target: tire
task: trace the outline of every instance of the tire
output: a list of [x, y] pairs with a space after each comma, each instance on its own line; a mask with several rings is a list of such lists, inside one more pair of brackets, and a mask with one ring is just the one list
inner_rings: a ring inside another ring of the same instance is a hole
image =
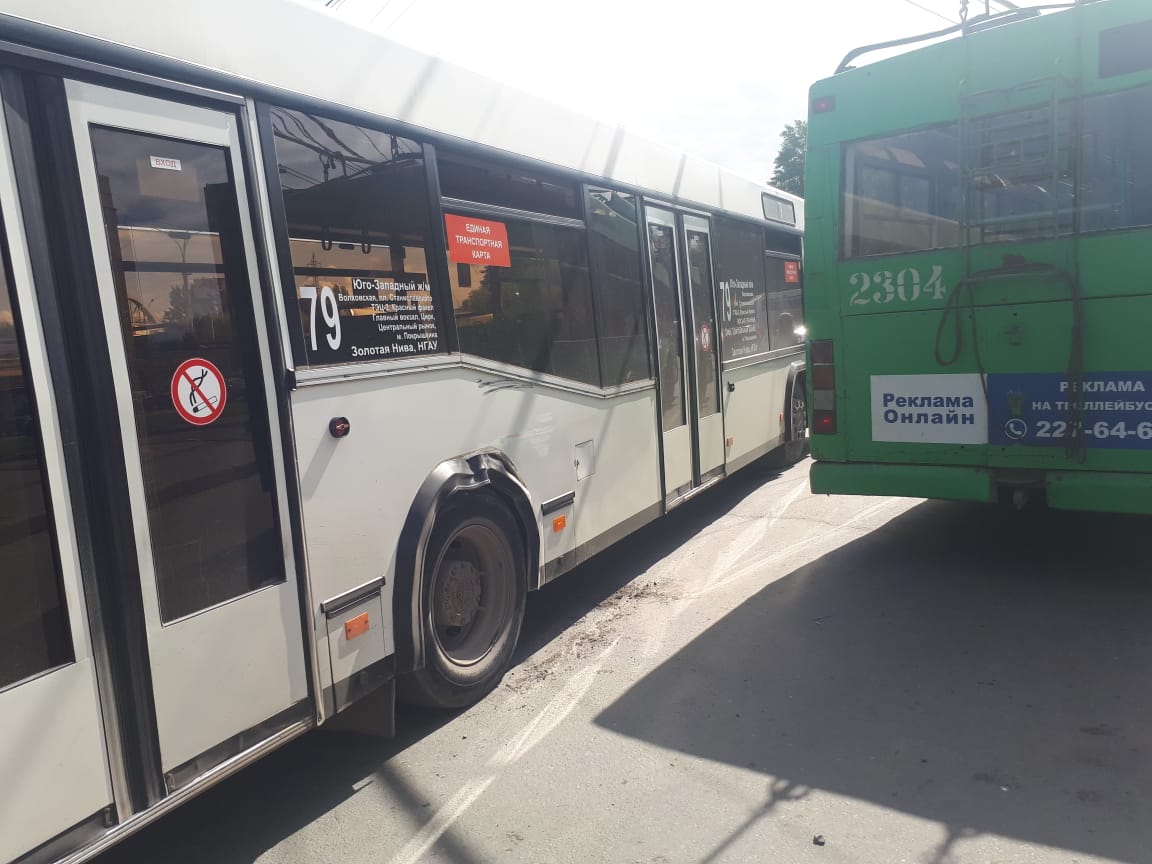
[[520, 528], [510, 508], [494, 493], [460, 492], [453, 494], [436, 517], [426, 550], [420, 611], [423, 627], [424, 666], [399, 680], [399, 695], [404, 702], [452, 710], [474, 704], [496, 687], [509, 667], [522, 625], [527, 591], [526, 556]]
[[789, 439], [784, 446], [784, 460], [787, 465], [792, 465], [804, 458], [808, 454], [809, 448], [808, 425], [808, 411], [806, 377], [800, 373], [794, 383], [789, 406], [790, 413]]
[[786, 468], [802, 460], [809, 453], [808, 421], [806, 379], [803, 373], [799, 373], [793, 384], [791, 393], [784, 407], [789, 416], [787, 437], [783, 444], [771, 452], [767, 458], [770, 465], [777, 468]]

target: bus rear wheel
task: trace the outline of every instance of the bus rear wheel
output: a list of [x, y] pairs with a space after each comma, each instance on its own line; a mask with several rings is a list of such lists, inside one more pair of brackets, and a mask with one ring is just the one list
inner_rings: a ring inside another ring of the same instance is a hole
[[399, 695], [406, 702], [441, 708], [459, 708], [473, 704], [497, 686], [511, 661], [523, 620], [527, 588], [525, 552], [518, 523], [509, 508], [494, 494], [456, 493], [438, 514], [427, 547], [421, 606], [424, 666], [400, 680]]
[[794, 382], [791, 395], [789, 408], [790, 412], [789, 435], [784, 448], [784, 457], [786, 464], [790, 465], [799, 461], [807, 455], [809, 449], [808, 426], [808, 411], [806, 377], [801, 373]]
[[784, 406], [787, 413], [786, 440], [767, 457], [770, 465], [775, 468], [781, 469], [792, 465], [804, 458], [809, 450], [808, 425], [808, 411], [806, 381], [804, 373], [798, 373]]

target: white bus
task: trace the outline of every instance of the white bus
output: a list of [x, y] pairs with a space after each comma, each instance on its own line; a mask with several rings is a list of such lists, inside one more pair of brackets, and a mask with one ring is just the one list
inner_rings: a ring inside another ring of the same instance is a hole
[[178, 9], [126, 0], [4, 0], [0, 37], [0, 862], [82, 861], [256, 758], [363, 700], [387, 729], [396, 692], [445, 708], [471, 704], [499, 683], [518, 638], [526, 594], [750, 462], [773, 452], [795, 459], [806, 443], [800, 284], [802, 201], [353, 28], [319, 11], [276, 0], [206, 0]]

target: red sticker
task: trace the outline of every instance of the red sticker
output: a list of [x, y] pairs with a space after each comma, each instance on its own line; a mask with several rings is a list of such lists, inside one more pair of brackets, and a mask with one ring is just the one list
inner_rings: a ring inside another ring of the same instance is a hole
[[511, 263], [506, 224], [501, 222], [447, 214], [445, 219], [450, 260], [455, 263], [485, 266], [510, 267]]
[[712, 349], [712, 338], [709, 325], [705, 323], [700, 325], [700, 344], [701, 350], [707, 353], [710, 353]]
[[227, 390], [223, 374], [213, 363], [201, 358], [192, 358], [181, 363], [172, 377], [170, 388], [171, 399], [176, 410], [182, 419], [193, 425], [202, 426], [210, 424], [219, 418], [227, 402]]
[[784, 261], [784, 274], [786, 283], [799, 283], [799, 262], [795, 261]]

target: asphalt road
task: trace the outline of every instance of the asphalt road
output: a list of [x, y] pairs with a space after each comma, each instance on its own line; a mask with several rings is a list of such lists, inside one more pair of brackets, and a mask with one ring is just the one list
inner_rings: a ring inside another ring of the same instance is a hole
[[1018, 514], [987, 508], [899, 499], [812, 497], [805, 463], [778, 475], [758, 466], [738, 475], [531, 597], [518, 662], [495, 694], [464, 714], [404, 711], [395, 741], [316, 731], [232, 778], [97, 860], [102, 864], [129, 862], [456, 864], [599, 862], [716, 862], [986, 864], [1152, 861], [1152, 577], [1148, 565], [1152, 520], [1081, 514]]

